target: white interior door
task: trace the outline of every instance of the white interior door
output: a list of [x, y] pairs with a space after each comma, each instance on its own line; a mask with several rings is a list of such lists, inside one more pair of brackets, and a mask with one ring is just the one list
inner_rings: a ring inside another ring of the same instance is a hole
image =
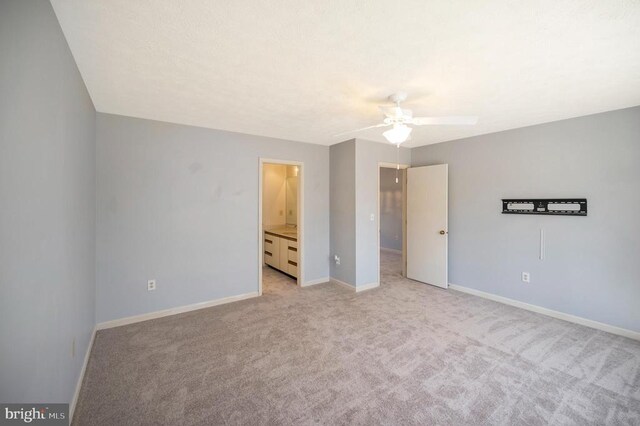
[[408, 278], [444, 288], [448, 288], [448, 229], [447, 225], [448, 209], [448, 164], [430, 166], [407, 168], [407, 274]]

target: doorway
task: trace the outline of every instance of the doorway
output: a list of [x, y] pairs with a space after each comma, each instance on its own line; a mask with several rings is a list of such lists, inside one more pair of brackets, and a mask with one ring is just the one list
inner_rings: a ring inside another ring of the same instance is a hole
[[265, 276], [264, 270], [270, 278], [285, 286], [289, 284], [300, 286], [303, 282], [304, 271], [303, 266], [304, 208], [304, 167], [303, 162], [260, 158], [259, 165], [259, 178], [258, 259], [258, 266], [259, 294], [262, 295]]
[[409, 166], [405, 164], [379, 163], [378, 174], [378, 282], [382, 284], [381, 277], [383, 273], [389, 276], [406, 276], [406, 170]]
[[[399, 275], [406, 278], [444, 288], [448, 288], [448, 166], [444, 164], [418, 167], [385, 163], [379, 163], [378, 190], [378, 279], [381, 284], [381, 271], [384, 267], [388, 278]], [[398, 233], [398, 204], [402, 206], [402, 239]], [[389, 215], [393, 216], [391, 224], [385, 222]], [[400, 190], [402, 195], [398, 203]]]

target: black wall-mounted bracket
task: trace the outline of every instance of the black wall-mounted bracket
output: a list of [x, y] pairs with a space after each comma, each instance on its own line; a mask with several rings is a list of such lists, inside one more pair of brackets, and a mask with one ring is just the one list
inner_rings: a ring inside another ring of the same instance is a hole
[[587, 198], [569, 198], [565, 199], [502, 199], [502, 214], [527, 214], [550, 215], [581, 216], [587, 216]]

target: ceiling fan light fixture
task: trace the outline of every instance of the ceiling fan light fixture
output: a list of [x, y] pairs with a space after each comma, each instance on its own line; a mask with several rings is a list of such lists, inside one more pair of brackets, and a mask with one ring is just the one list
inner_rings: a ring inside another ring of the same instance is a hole
[[407, 126], [403, 124], [394, 124], [393, 128], [384, 132], [383, 135], [391, 144], [399, 145], [407, 140], [413, 128]]
[[422, 117], [414, 117], [412, 110], [401, 108], [400, 103], [406, 99], [407, 94], [403, 92], [399, 92], [390, 96], [389, 100], [396, 104], [393, 106], [378, 106], [384, 117], [383, 122], [378, 124], [347, 132], [338, 133], [335, 137], [375, 128], [393, 126], [393, 128], [383, 133], [383, 136], [391, 143], [398, 146], [408, 139], [412, 130], [407, 124], [414, 126], [433, 125], [473, 125], [477, 123], [479, 117], [471, 116]]

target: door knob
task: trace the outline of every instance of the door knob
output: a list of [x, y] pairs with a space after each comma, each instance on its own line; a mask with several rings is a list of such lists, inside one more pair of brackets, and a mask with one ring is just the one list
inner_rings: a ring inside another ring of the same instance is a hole
[[445, 235], [446, 233], [446, 231], [444, 230], [440, 230], [439, 233], [441, 235]]

